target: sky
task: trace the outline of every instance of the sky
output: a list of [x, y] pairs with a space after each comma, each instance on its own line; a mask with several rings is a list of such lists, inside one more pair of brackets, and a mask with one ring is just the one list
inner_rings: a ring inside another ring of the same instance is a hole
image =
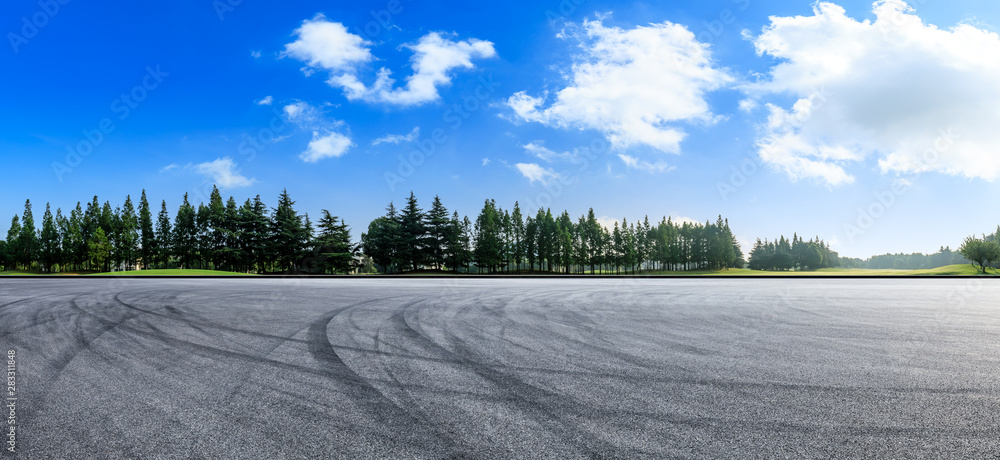
[[1000, 175], [1000, 3], [984, 0], [903, 0], [821, 2], [742, 0], [634, 2], [584, 0], [483, 2], [291, 2], [281, 5], [251, 0], [129, 2], [107, 7], [71, 0], [7, 1], [0, 8], [7, 43], [0, 46], [0, 165], [0, 236], [30, 198], [39, 223], [46, 203], [66, 211], [96, 195], [116, 206], [145, 189], [156, 213], [163, 199], [173, 215], [186, 192], [194, 202], [205, 201], [213, 184], [240, 202], [259, 194], [272, 207], [283, 188], [313, 220], [324, 208], [346, 220], [356, 240], [391, 200], [400, 205], [412, 190], [425, 209], [436, 194], [450, 210], [475, 218], [487, 198], [531, 214], [540, 207], [581, 216], [591, 207], [603, 221], [671, 218], [704, 221], [725, 216], [747, 253], [754, 240], [793, 234], [824, 239], [843, 256], [863, 257], [890, 252], [932, 252], [972, 234], [993, 233], [1000, 221], [995, 205]]

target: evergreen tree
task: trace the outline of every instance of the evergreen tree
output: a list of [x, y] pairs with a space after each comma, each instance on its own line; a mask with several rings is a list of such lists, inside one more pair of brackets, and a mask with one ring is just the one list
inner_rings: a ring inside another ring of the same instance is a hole
[[332, 215], [324, 209], [323, 214], [318, 223], [318, 234], [313, 244], [320, 257], [323, 273], [348, 273], [356, 267], [355, 258], [358, 249], [351, 241], [349, 227], [337, 217]]
[[182, 203], [177, 212], [174, 223], [171, 235], [171, 246], [173, 255], [177, 258], [181, 268], [191, 269], [196, 259], [198, 246], [198, 231], [196, 221], [196, 212], [193, 206], [189, 203], [188, 194], [185, 193]]
[[403, 265], [416, 270], [428, 260], [429, 242], [425, 217], [418, 205], [415, 195], [411, 192], [410, 196], [407, 200], [407, 204], [400, 214], [399, 219], [400, 238], [399, 253]]
[[452, 223], [447, 210], [442, 203], [439, 196], [435, 196], [430, 209], [427, 213], [426, 224], [426, 249], [425, 253], [426, 257], [426, 262], [440, 269], [446, 265], [446, 256], [449, 246], [453, 245], [452, 237], [453, 233]]
[[26, 269], [30, 271], [33, 261], [37, 260], [38, 248], [38, 235], [33, 219], [31, 202], [27, 199], [24, 209], [24, 213], [21, 219], [21, 223], [20, 232], [18, 236], [19, 264]]
[[130, 196], [127, 196], [124, 204], [121, 210], [118, 221], [118, 242], [119, 260], [125, 264], [127, 270], [133, 269], [137, 264], [137, 260], [140, 256], [140, 245], [139, 222], [135, 212], [134, 206]]
[[168, 211], [166, 206], [165, 199], [161, 203], [161, 209], [158, 214], [157, 223], [154, 239], [152, 246], [154, 250], [152, 254], [153, 259], [158, 266], [162, 268], [167, 268], [171, 256], [174, 252], [173, 241], [173, 233]]
[[139, 257], [142, 262], [143, 269], [149, 269], [157, 255], [156, 236], [154, 232], [153, 223], [150, 206], [146, 194], [145, 190], [142, 190], [140, 201], [139, 216], [140, 250]]
[[54, 267], [58, 262], [60, 255], [60, 245], [58, 231], [55, 222], [54, 217], [51, 212], [49, 203], [46, 203], [46, 208], [43, 217], [43, 221], [39, 244], [39, 253], [42, 271], [52, 272]]
[[271, 223], [270, 240], [270, 249], [279, 271], [296, 271], [298, 262], [304, 257], [302, 243], [308, 240], [307, 230], [303, 224], [303, 219], [295, 211], [293, 206], [295, 202], [290, 199], [286, 189], [279, 196], [278, 204], [274, 211]]

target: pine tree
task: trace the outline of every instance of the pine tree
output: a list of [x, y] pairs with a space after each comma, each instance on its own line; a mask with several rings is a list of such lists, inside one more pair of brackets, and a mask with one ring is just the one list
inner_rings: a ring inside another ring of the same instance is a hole
[[173, 227], [171, 240], [173, 253], [176, 257], [181, 268], [190, 269], [195, 260], [198, 243], [198, 234], [196, 222], [196, 213], [194, 208], [189, 202], [187, 193], [185, 193], [182, 203], [178, 210]]
[[286, 189], [279, 196], [278, 206], [274, 209], [270, 234], [271, 242], [270, 247], [275, 261], [280, 271], [295, 271], [303, 255], [303, 241], [308, 241], [302, 219], [295, 211], [293, 207], [295, 202], [290, 199]]
[[412, 191], [407, 201], [407, 205], [402, 211], [399, 218], [400, 235], [401, 239], [399, 247], [401, 259], [403, 264], [415, 271], [428, 260], [428, 253], [430, 246], [424, 214], [419, 207], [415, 196]]
[[173, 253], [173, 233], [169, 215], [164, 199], [161, 203], [161, 209], [158, 215], [154, 242], [152, 246], [154, 250], [152, 257], [157, 265], [162, 268], [167, 268], [170, 258]]
[[357, 251], [357, 247], [351, 243], [350, 231], [347, 225], [324, 209], [323, 214], [318, 224], [318, 234], [313, 244], [320, 257], [323, 273], [348, 273], [356, 267], [355, 258]]
[[155, 258], [157, 253], [156, 238], [154, 231], [151, 211], [145, 190], [142, 190], [139, 212], [140, 251], [139, 256], [142, 262], [143, 269], [149, 269]]
[[19, 261], [20, 265], [26, 269], [30, 270], [34, 261], [37, 259], [38, 249], [38, 235], [34, 223], [30, 200], [26, 200], [24, 211], [21, 220], [21, 225], [20, 232], [18, 236]]
[[39, 244], [39, 254], [42, 271], [52, 272], [59, 259], [59, 241], [58, 232], [53, 215], [51, 211], [49, 203], [46, 203], [46, 208], [43, 217], [43, 221]]
[[127, 196], [124, 204], [119, 215], [118, 224], [119, 229], [118, 234], [118, 242], [119, 260], [124, 263], [127, 269], [132, 270], [136, 265], [137, 260], [140, 256], [140, 247], [139, 222], [135, 212], [134, 206], [130, 196]]
[[446, 263], [446, 254], [449, 246], [452, 226], [447, 209], [443, 205], [439, 197], [435, 195], [431, 208], [427, 213], [426, 232], [426, 262], [439, 268], [443, 268]]

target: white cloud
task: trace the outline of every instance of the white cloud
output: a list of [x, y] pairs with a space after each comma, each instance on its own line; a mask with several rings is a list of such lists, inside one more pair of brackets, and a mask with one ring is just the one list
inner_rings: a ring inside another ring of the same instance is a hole
[[383, 143], [396, 144], [406, 143], [415, 141], [418, 137], [420, 131], [419, 127], [414, 127], [409, 134], [403, 135], [387, 135], [374, 140], [371, 145], [375, 146]]
[[487, 157], [482, 159], [482, 166], [486, 166], [490, 164], [491, 163], [491, 159]]
[[541, 166], [535, 163], [517, 163], [515, 166], [518, 171], [532, 183], [537, 181], [547, 185], [551, 180], [559, 178], [559, 174], [550, 169]]
[[170, 164], [160, 169], [160, 173], [168, 172], [175, 169], [179, 167], [177, 164]]
[[299, 156], [302, 160], [308, 163], [315, 163], [322, 159], [339, 157], [345, 154], [349, 148], [353, 145], [351, 139], [344, 135], [336, 132], [332, 132], [321, 134], [314, 131], [312, 140], [308, 145], [307, 149]]
[[313, 136], [306, 149], [299, 157], [307, 163], [314, 163], [327, 158], [335, 158], [344, 155], [354, 144], [348, 135], [335, 131], [344, 125], [343, 121], [333, 120], [326, 118], [321, 109], [301, 101], [284, 106], [283, 111], [289, 121], [295, 123], [301, 128], [308, 131], [312, 131]]
[[529, 143], [522, 146], [527, 152], [548, 163], [560, 161], [572, 163], [577, 163], [581, 160], [578, 155], [574, 153], [568, 152], [557, 153], [537, 143]]
[[658, 173], [670, 171], [676, 169], [663, 161], [650, 162], [643, 160], [624, 154], [618, 154], [618, 157], [624, 162], [627, 167], [651, 173]]
[[255, 59], [259, 59], [261, 56], [262, 55], [260, 51], [256, 50], [251, 50], [251, 56]]
[[566, 35], [579, 39], [582, 52], [575, 56], [575, 64], [566, 72], [567, 86], [556, 93], [549, 107], [543, 107], [549, 96], [537, 97], [520, 91], [509, 98], [507, 104], [519, 119], [561, 128], [593, 129], [604, 133], [615, 148], [622, 149], [635, 146], [648, 146], [664, 152], [678, 153], [685, 133], [677, 122], [699, 121], [711, 124], [715, 119], [704, 96], [707, 92], [720, 88], [734, 80], [724, 71], [713, 67], [708, 46], [698, 42], [693, 33], [683, 26], [667, 22], [625, 30], [614, 27], [605, 27], [598, 21], [584, 21], [581, 33]]
[[293, 32], [297, 39], [293, 42], [286, 45], [283, 54], [304, 62], [314, 68], [321, 68], [333, 71], [353, 71], [354, 66], [372, 61], [373, 57], [368, 49], [371, 43], [359, 36], [350, 33], [342, 23], [328, 21], [323, 14], [317, 14], [313, 19], [303, 21], [302, 25]]
[[766, 80], [745, 87], [746, 92], [756, 97], [771, 94], [792, 94], [797, 100], [790, 108], [768, 103], [769, 117], [757, 142], [760, 159], [783, 170], [793, 179], [814, 178], [834, 186], [854, 181], [847, 167], [875, 158], [883, 173], [941, 172], [953, 175], [992, 180], [1000, 176], [1000, 94], [995, 78], [1000, 72], [1000, 36], [964, 23], [945, 30], [923, 22], [902, 0], [884, 0], [874, 3], [875, 21], [857, 21], [846, 16], [844, 8], [831, 3], [816, 3], [813, 16], [774, 17], [758, 37], [751, 37], [758, 53], [778, 59]]
[[458, 68], [470, 69], [474, 67], [471, 59], [495, 57], [496, 53], [491, 42], [475, 39], [453, 41], [436, 32], [431, 32], [420, 38], [416, 44], [403, 45], [414, 53], [411, 59], [413, 74], [407, 77], [405, 86], [397, 87], [389, 69], [383, 67], [378, 70], [375, 81], [370, 88], [358, 76], [361, 66], [375, 60], [369, 49], [373, 44], [356, 35], [352, 34], [339, 22], [330, 22], [322, 15], [317, 15], [313, 19], [304, 21], [302, 26], [295, 30], [296, 41], [287, 44], [284, 54], [304, 62], [309, 66], [304, 71], [309, 75], [319, 68], [330, 72], [329, 84], [342, 89], [349, 100], [361, 100], [405, 106], [415, 106], [434, 101], [439, 99], [438, 87], [451, 84], [451, 72]]
[[239, 173], [238, 169], [231, 157], [223, 157], [213, 161], [188, 166], [195, 172], [204, 176], [215, 184], [222, 188], [230, 188], [243, 187], [251, 185], [255, 182], [255, 179], [249, 179]]
[[739, 110], [749, 113], [756, 109], [759, 105], [758, 101], [752, 99], [746, 98], [748, 99], [743, 99], [739, 101]]
[[273, 102], [273, 97], [269, 95], [255, 102], [258, 105], [271, 105]]

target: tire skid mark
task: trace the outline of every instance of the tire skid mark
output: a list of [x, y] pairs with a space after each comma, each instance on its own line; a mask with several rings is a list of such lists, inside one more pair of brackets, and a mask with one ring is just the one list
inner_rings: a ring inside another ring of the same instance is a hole
[[615, 446], [611, 446], [593, 435], [582, 430], [576, 425], [562, 418], [545, 407], [551, 402], [562, 402], [565, 407], [572, 407], [579, 404], [576, 400], [569, 401], [563, 396], [527, 383], [517, 377], [498, 370], [496, 366], [485, 363], [460, 340], [442, 327], [442, 331], [449, 335], [454, 351], [440, 345], [428, 336], [419, 325], [414, 326], [407, 317], [410, 307], [424, 302], [419, 301], [411, 304], [392, 315], [390, 322], [395, 326], [397, 331], [425, 348], [460, 361], [462, 365], [492, 384], [502, 396], [502, 400], [514, 403], [515, 408], [530, 417], [551, 433], [569, 444], [581, 450], [589, 457], [594, 458], [598, 457], [598, 452], [607, 452], [620, 450]]
[[[352, 369], [337, 352], [329, 338], [328, 329], [331, 322], [340, 314], [357, 307], [347, 306], [330, 311], [322, 316], [309, 327], [310, 344], [308, 348], [314, 359], [325, 365], [324, 371], [328, 377], [335, 379], [338, 383], [345, 384], [348, 396], [357, 404], [373, 416], [390, 419], [390, 423], [400, 427], [406, 427], [414, 431], [432, 430], [432, 433], [420, 433], [424, 441], [433, 442], [444, 442], [450, 452], [457, 453], [456, 447], [450, 438], [441, 439], [433, 434], [434, 428], [421, 424], [421, 420], [399, 405], [380, 391], [370, 382]], [[406, 433], [410, 435], [418, 435], [418, 433]]]

